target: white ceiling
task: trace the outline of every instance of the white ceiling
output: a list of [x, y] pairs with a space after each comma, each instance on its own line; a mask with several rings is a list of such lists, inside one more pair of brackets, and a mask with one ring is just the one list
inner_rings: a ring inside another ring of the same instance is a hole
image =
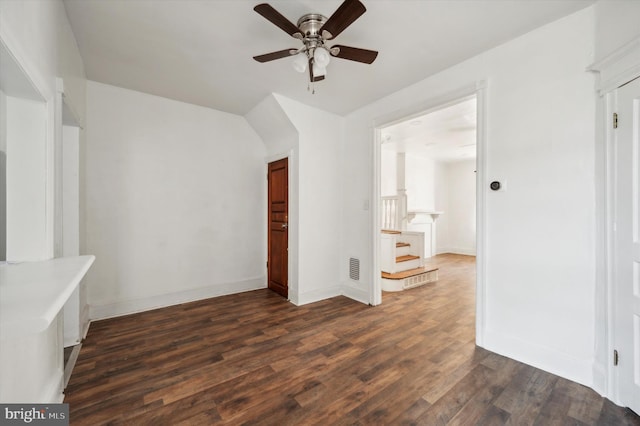
[[[339, 114], [345, 114], [488, 49], [589, 5], [594, 0], [390, 0], [362, 0], [368, 11], [335, 39], [335, 43], [380, 51], [377, 60], [371, 65], [333, 58], [328, 67], [327, 79], [316, 84], [315, 96], [307, 91], [307, 75], [294, 72], [288, 58], [261, 64], [251, 58], [256, 55], [300, 46], [301, 42], [293, 38], [252, 10], [261, 0], [65, 0], [65, 6], [85, 64], [88, 79], [238, 114], [245, 114], [272, 91], [312, 106]], [[302, 14], [313, 12], [329, 16], [341, 5], [341, 0], [270, 0], [270, 4], [295, 24]]]
[[382, 148], [396, 152], [403, 152], [433, 159], [437, 161], [452, 162], [476, 158], [476, 97], [420, 116], [414, 117], [396, 124], [381, 129]]

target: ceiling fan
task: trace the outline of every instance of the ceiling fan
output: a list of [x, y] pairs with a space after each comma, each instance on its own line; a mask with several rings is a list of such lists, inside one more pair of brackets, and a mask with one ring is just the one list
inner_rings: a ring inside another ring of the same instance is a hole
[[309, 71], [309, 80], [311, 84], [326, 78], [326, 67], [330, 61], [331, 56], [363, 63], [370, 64], [376, 59], [378, 52], [370, 50], [340, 45], [328, 46], [327, 41], [335, 38], [363, 14], [367, 10], [359, 0], [345, 0], [335, 12], [328, 19], [323, 15], [312, 13], [303, 15], [295, 25], [266, 2], [253, 7], [255, 11], [293, 37], [301, 41], [303, 46], [299, 48], [291, 48], [256, 56], [253, 56], [255, 60], [262, 63], [295, 55], [293, 66], [296, 71], [301, 72]]

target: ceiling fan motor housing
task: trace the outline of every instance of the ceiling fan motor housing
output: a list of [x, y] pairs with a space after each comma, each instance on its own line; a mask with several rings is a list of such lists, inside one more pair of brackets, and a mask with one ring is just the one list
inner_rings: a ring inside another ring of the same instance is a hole
[[316, 39], [321, 38], [319, 32], [322, 27], [327, 20], [325, 16], [318, 14], [311, 13], [304, 15], [298, 20], [297, 25], [300, 30], [303, 34], [305, 38]]

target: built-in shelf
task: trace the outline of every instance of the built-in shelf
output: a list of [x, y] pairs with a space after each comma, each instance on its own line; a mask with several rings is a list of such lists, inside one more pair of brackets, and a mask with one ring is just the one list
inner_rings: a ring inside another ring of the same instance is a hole
[[3, 338], [41, 332], [47, 329], [52, 323], [84, 276], [95, 259], [92, 255], [60, 258], [43, 261], [27, 262], [15, 264], [5, 263], [0, 266], [0, 334]]

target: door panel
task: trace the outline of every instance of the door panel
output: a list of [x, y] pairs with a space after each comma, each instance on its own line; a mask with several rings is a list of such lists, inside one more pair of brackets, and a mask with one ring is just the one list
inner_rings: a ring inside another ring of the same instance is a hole
[[617, 103], [618, 127], [615, 131], [615, 164], [614, 251], [615, 345], [619, 358], [617, 371], [618, 397], [623, 404], [640, 414], [640, 169], [640, 78], [617, 90]]
[[268, 171], [268, 288], [288, 298], [288, 158], [268, 164]]

